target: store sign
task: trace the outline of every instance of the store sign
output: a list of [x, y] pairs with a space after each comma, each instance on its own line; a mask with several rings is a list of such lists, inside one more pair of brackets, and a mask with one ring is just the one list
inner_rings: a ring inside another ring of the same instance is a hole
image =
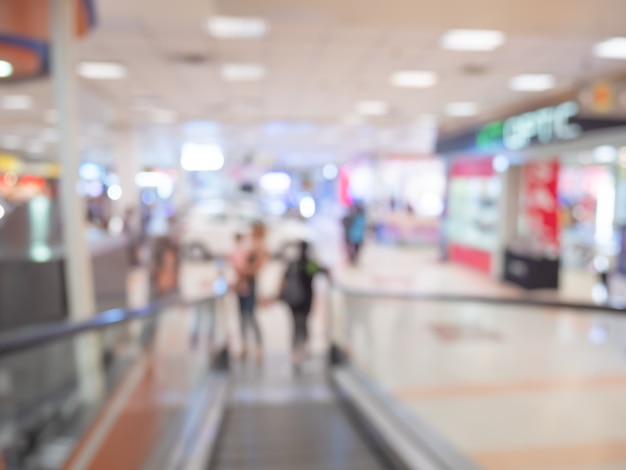
[[552, 161], [540, 161], [527, 163], [524, 167], [525, 193], [525, 216], [531, 235], [538, 241], [547, 246], [557, 247], [559, 243], [558, 208], [557, 189], [560, 166], [558, 160]]
[[579, 106], [574, 100], [552, 107], [548, 107], [509, 118], [503, 121], [493, 122], [485, 126], [477, 132], [476, 143], [478, 148], [485, 150], [503, 147], [508, 150], [520, 150], [530, 146], [534, 141], [544, 144], [559, 141], [571, 140], [580, 137], [582, 133], [582, 127], [578, 124], [570, 122], [579, 113]]

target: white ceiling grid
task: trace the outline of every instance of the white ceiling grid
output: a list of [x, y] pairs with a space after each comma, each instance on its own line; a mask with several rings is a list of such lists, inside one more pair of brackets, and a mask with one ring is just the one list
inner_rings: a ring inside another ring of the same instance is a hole
[[[313, 152], [350, 154], [349, 141], [353, 131], [342, 126], [360, 100], [383, 100], [390, 104], [389, 116], [368, 119], [371, 128], [410, 128], [422, 114], [436, 115], [445, 122], [465, 122], [464, 118], [449, 119], [443, 114], [447, 103], [454, 101], [475, 101], [483, 112], [539, 96], [508, 90], [509, 78], [521, 73], [547, 73], [556, 76], [559, 92], [580, 80], [624, 69], [624, 62], [592, 58], [591, 51], [595, 43], [613, 35], [625, 35], [626, 2], [619, 0], [437, 0], [388, 0], [384, 2], [339, 0], [216, 0], [215, 8], [206, 0], [102, 0], [97, 3], [99, 20], [96, 29], [77, 45], [77, 59], [117, 61], [128, 66], [128, 78], [117, 81], [80, 81], [85, 90], [101, 97], [101, 108], [115, 108], [102, 121], [139, 122], [150, 121], [150, 112], [134, 109], [141, 98], [153, 103], [149, 106], [175, 111], [179, 120], [215, 120], [225, 125], [221, 140], [241, 139], [229, 145], [242, 155], [255, 145], [269, 147], [258, 151], [281, 149], [285, 156]], [[207, 19], [213, 14], [259, 15], [270, 21], [270, 33], [262, 39], [219, 40], [209, 37], [204, 28]], [[443, 33], [450, 28], [493, 28], [506, 32], [506, 44], [491, 52], [444, 51], [438, 44]], [[52, 106], [48, 81], [1, 86], [0, 94], [23, 93], [34, 97], [35, 109], [18, 113], [0, 112], [0, 130], [19, 122], [33, 129], [43, 126], [42, 112]], [[393, 71], [404, 70], [434, 70], [441, 81], [434, 88], [402, 89], [391, 86], [389, 79]], [[220, 75], [220, 66], [232, 63], [264, 64], [268, 74], [263, 80], [251, 82], [226, 82]], [[306, 122], [318, 127], [316, 132], [295, 131], [292, 137], [263, 137], [262, 125], [274, 121]], [[355, 147], [361, 148], [365, 140], [358, 138]]]

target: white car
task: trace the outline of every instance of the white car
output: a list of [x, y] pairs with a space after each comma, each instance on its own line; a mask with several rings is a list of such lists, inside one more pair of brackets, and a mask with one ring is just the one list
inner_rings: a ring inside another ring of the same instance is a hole
[[249, 203], [228, 204], [221, 200], [210, 200], [193, 207], [189, 212], [181, 232], [181, 244], [187, 256], [196, 259], [208, 259], [227, 256], [234, 248], [234, 238], [237, 233], [248, 235], [253, 224], [261, 220], [267, 225], [267, 249], [272, 256], [277, 257], [282, 255], [286, 247], [297, 243], [302, 240], [313, 241], [313, 233], [303, 220], [280, 217], [263, 213], [255, 204]]

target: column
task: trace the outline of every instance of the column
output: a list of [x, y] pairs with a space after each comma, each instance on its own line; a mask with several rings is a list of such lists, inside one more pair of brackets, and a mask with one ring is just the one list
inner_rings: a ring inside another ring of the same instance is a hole
[[[76, 92], [77, 88], [72, 50], [72, 46], [75, 36], [76, 13], [74, 0], [50, 0], [51, 42], [51, 61], [54, 97], [59, 116], [58, 123], [59, 142], [58, 147], [62, 171], [60, 186], [61, 209], [65, 249], [65, 280], [70, 319], [78, 321], [87, 318], [95, 314], [95, 301], [91, 260], [85, 236], [85, 209], [83, 200], [77, 193], [79, 157], [78, 149]], [[88, 403], [100, 399], [103, 389], [103, 377], [101, 373], [101, 349], [98, 334], [79, 334], [76, 343], [76, 356], [81, 398]]]
[[522, 169], [520, 165], [510, 166], [505, 172], [500, 175], [502, 187], [498, 210], [499, 217], [498, 226], [498, 245], [494, 259], [493, 276], [499, 279], [503, 279], [504, 275], [504, 255], [505, 251], [510, 244], [515, 241], [518, 236], [518, 230], [519, 208], [521, 177]]

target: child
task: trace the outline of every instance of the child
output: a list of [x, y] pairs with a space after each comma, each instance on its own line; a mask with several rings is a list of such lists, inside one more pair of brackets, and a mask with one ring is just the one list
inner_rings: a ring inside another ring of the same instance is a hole
[[248, 285], [247, 278], [243, 274], [247, 267], [248, 261], [248, 251], [245, 246], [244, 241], [244, 236], [240, 233], [235, 234], [235, 248], [230, 254], [228, 258], [230, 264], [234, 270], [236, 275], [236, 279], [233, 285], [233, 288], [238, 295], [243, 296], [247, 295]]

